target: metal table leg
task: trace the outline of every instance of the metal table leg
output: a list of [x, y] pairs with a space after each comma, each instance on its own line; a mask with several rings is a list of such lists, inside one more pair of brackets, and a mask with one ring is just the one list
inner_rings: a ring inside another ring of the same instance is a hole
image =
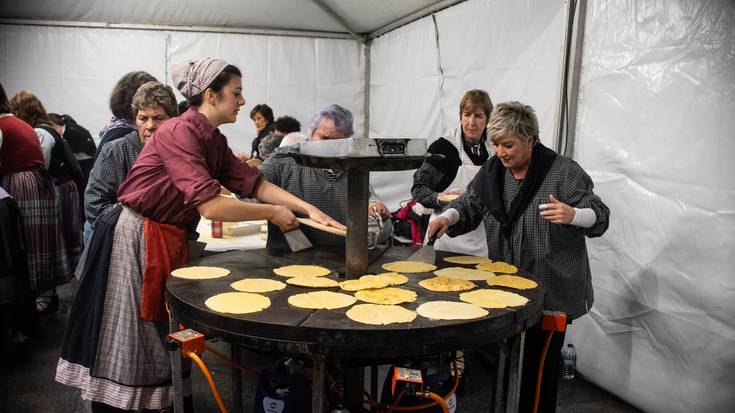
[[[242, 373], [239, 368], [233, 367], [231, 368], [233, 395], [233, 413], [242, 413], [243, 400], [242, 397]], [[236, 342], [231, 342], [231, 357], [233, 361], [238, 364], [241, 364], [240, 347]]]
[[510, 349], [509, 362], [510, 366], [509, 371], [508, 383], [507, 404], [506, 412], [514, 413], [518, 412], [522, 369], [523, 367], [523, 356], [525, 340], [525, 331], [520, 332], [520, 333], [509, 338]]
[[312, 399], [312, 407], [310, 411], [320, 413], [324, 410], [324, 397], [325, 391], [324, 386], [326, 367], [326, 357], [322, 354], [313, 354], [313, 368]]
[[368, 262], [367, 235], [368, 208], [369, 192], [369, 170], [364, 170], [356, 168], [347, 170], [348, 178], [348, 197], [347, 226], [349, 230], [347, 234], [346, 247], [346, 279], [352, 279], [357, 278], [365, 274]]
[[[184, 412], [183, 393], [183, 372], [181, 352], [178, 348], [170, 348], [169, 350], [171, 367], [172, 381], [174, 396], [174, 410], [178, 412]], [[177, 323], [172, 313], [169, 313], [169, 328], [171, 334], [179, 331]]]
[[498, 344], [497, 372], [496, 376], [494, 400], [494, 413], [503, 413], [505, 405], [504, 401], [505, 393], [505, 378], [506, 360], [507, 348], [508, 350], [507, 340], [504, 340]]
[[355, 367], [349, 367], [345, 369], [344, 376], [344, 386], [343, 405], [351, 412], [358, 412], [362, 411], [364, 391], [364, 367], [360, 366]]

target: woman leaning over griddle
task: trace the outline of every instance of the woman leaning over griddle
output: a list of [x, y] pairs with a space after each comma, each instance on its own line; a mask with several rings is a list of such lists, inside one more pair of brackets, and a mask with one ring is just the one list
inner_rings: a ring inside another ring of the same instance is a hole
[[[486, 219], [487, 241], [490, 259], [508, 262], [539, 278], [545, 290], [544, 310], [566, 312], [569, 322], [587, 313], [594, 300], [585, 237], [599, 237], [608, 229], [610, 210], [593, 191], [594, 184], [588, 174], [573, 160], [557, 154], [540, 143], [537, 117], [532, 107], [516, 102], [505, 102], [497, 105], [492, 113], [487, 134], [496, 154], [485, 163], [463, 195], [449, 204], [447, 210], [431, 223], [427, 231], [428, 237], [434, 234], [454, 236], [473, 230]], [[538, 325], [526, 331], [520, 402], [520, 412], [532, 412], [537, 371], [546, 334]], [[564, 333], [554, 333], [544, 367], [539, 412], [555, 412], [561, 346], [564, 341]]]
[[[173, 65], [171, 69], [175, 85], [193, 106], [182, 115], [163, 124], [145, 146], [118, 193], [119, 206], [98, 219], [78, 292], [73, 303], [57, 368], [56, 381], [82, 389], [82, 398], [92, 401], [93, 412], [152, 409], [158, 410], [172, 406], [173, 394], [168, 353], [164, 345], [168, 331], [164, 299], [165, 281], [170, 271], [188, 262], [188, 249], [184, 227], [198, 213], [207, 220], [236, 221], [267, 219], [285, 230], [297, 227], [298, 222], [291, 210], [301, 211], [318, 222], [340, 228], [344, 227], [314, 207], [264, 180], [256, 168], [250, 168], [236, 158], [217, 126], [235, 121], [240, 107], [246, 102], [242, 94], [241, 72], [236, 68], [219, 59], [207, 58]], [[258, 198], [262, 204], [247, 203], [219, 196], [220, 185], [241, 196]]]

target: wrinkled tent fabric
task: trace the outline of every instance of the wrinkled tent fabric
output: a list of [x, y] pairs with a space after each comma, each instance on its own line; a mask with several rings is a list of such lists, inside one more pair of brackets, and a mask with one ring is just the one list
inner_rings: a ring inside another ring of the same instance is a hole
[[[577, 348], [579, 370], [588, 379], [648, 412], [730, 411], [735, 403], [735, 278], [734, 166], [735, 94], [735, 5], [730, 0], [647, 2], [620, 2], [592, 0], [588, 0], [574, 156], [595, 180], [597, 191], [613, 211], [610, 230], [601, 238], [588, 241], [597, 303], [588, 315], [574, 322], [567, 335]], [[354, 112], [358, 136], [363, 129], [365, 47], [352, 40], [242, 34], [119, 29], [0, 25], [0, 80], [10, 96], [22, 89], [34, 90], [50, 111], [69, 113], [95, 134], [110, 117], [106, 102], [113, 84], [125, 72], [143, 69], [171, 84], [167, 68], [173, 62], [206, 56], [216, 56], [241, 67], [247, 102], [244, 111], [259, 103], [271, 103], [277, 114], [290, 114], [305, 125], [316, 110], [336, 101]], [[532, 105], [538, 111], [543, 144], [553, 146], [561, 74], [565, 3], [561, 0], [469, 0], [376, 38], [370, 47], [370, 135], [433, 138], [459, 126], [458, 103], [465, 89], [486, 88], [494, 102], [516, 99]], [[216, 0], [228, 16], [216, 16], [217, 5], [206, 3], [206, 13], [165, 9], [170, 24], [194, 18], [210, 18], [214, 25], [231, 25], [238, 14], [277, 17], [267, 7], [286, 8], [292, 0], [252, 1]], [[147, 18], [149, 11], [91, 0], [76, 0], [75, 6], [57, 8], [46, 19], [79, 19], [108, 12], [132, 13], [114, 22]], [[374, 188], [393, 211], [408, 196], [413, 171], [371, 173]], [[221, 127], [236, 152], [248, 152], [255, 128], [243, 111], [236, 124]], [[339, 30], [339, 26], [311, 6], [295, 17], [312, 25], [301, 29]], [[24, 1], [25, 10], [51, 10], [40, 0]], [[397, 3], [382, 0], [358, 3], [373, 8]], [[325, 1], [345, 12], [351, 2]], [[348, 22], [361, 20], [362, 12], [346, 17]], [[185, 24], [206, 24], [192, 20]]]
[[603, 237], [588, 241], [596, 300], [590, 314], [573, 323], [566, 340], [575, 344], [578, 354], [577, 367], [585, 377], [647, 412], [733, 412], [735, 376], [735, 226], [734, 142], [735, 120], [735, 5], [728, 1], [698, 2], [675, 0], [662, 3], [620, 2], [591, 2], [588, 7], [580, 91], [576, 157], [596, 182], [596, 190], [613, 211], [610, 228]]

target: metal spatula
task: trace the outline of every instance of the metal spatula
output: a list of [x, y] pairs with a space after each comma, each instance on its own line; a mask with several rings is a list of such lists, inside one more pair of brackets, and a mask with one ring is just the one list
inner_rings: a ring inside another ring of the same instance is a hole
[[407, 260], [412, 261], [422, 262], [434, 265], [436, 260], [436, 255], [435, 250], [433, 246], [437, 238], [433, 237], [427, 242], [428, 243], [410, 256]]
[[283, 234], [292, 252], [297, 252], [305, 250], [313, 247], [312, 243], [310, 242], [301, 229], [297, 228], [283, 233]]

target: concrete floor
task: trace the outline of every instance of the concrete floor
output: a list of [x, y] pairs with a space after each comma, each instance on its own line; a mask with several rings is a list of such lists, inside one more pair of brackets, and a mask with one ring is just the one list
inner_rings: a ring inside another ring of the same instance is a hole
[[[41, 413], [68, 413], [89, 411], [88, 404], [81, 400], [78, 391], [55, 382], [54, 377], [59, 348], [67, 315], [76, 283], [59, 288], [60, 309], [56, 314], [44, 316], [42, 320], [45, 337], [30, 344], [24, 352], [10, 360], [0, 360], [0, 411], [6, 412]], [[561, 380], [559, 391], [557, 413], [608, 413], [639, 412], [639, 410], [579, 376], [571, 380]], [[493, 373], [487, 368], [487, 364], [470, 351], [467, 355], [467, 370], [458, 399], [459, 411], [467, 412], [490, 411], [490, 394], [487, 390], [487, 376]], [[230, 368], [224, 363], [206, 352], [203, 358], [214, 378], [228, 408], [232, 407]], [[195, 408], [196, 412], [218, 412], [217, 408], [208, 386], [200, 371], [194, 369], [192, 376]], [[253, 398], [257, 383], [257, 378], [243, 374], [245, 413], [251, 411]], [[246, 350], [243, 354], [245, 365], [259, 369], [272, 366], [273, 362], [267, 358]], [[222, 342], [209, 343], [225, 353], [229, 353], [229, 345]]]

